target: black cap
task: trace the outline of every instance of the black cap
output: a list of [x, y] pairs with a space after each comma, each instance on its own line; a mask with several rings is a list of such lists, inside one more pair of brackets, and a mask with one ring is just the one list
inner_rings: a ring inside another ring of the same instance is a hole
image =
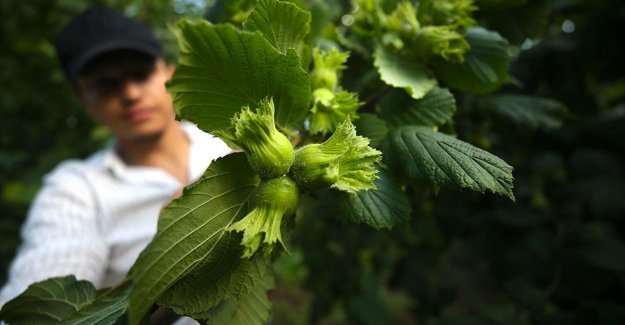
[[163, 52], [161, 44], [150, 27], [146, 24], [100, 6], [96, 6], [86, 10], [71, 20], [61, 31], [57, 36], [55, 43], [56, 52], [66, 74], [71, 80], [75, 79], [86, 64], [100, 54], [116, 50], [135, 50], [156, 57], [163, 57]]

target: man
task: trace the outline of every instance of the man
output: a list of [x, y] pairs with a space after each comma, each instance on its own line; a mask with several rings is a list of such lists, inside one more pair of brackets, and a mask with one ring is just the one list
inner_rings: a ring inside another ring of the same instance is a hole
[[43, 187], [33, 202], [22, 231], [23, 242], [10, 269], [8, 282], [0, 293], [0, 306], [20, 293], [33, 283], [50, 277], [73, 274], [79, 279], [89, 280], [97, 287], [113, 286], [122, 280], [142, 249], [149, 243], [155, 233], [160, 209], [184, 186], [200, 177], [212, 160], [231, 152], [224, 142], [199, 130], [192, 123], [176, 121], [171, 98], [164, 85], [172, 76], [175, 68], [165, 62], [160, 44], [148, 26], [101, 7], [95, 7], [87, 10], [72, 20], [59, 34], [55, 44], [58, 56], [68, 78], [72, 83], [77, 97], [86, 112], [109, 129], [115, 137], [115, 143], [82, 161], [65, 161], [45, 178]]

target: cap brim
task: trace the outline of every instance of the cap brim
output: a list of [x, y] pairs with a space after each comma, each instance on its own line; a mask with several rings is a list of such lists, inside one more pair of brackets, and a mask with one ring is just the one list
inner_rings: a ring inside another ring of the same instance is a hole
[[139, 44], [134, 42], [114, 40], [112, 41], [102, 43], [92, 48], [84, 53], [76, 59], [73, 65], [68, 72], [71, 78], [74, 79], [78, 76], [79, 72], [93, 59], [98, 56], [105, 53], [117, 50], [132, 50], [144, 53], [154, 57], [158, 57], [162, 56], [162, 52], [158, 49], [145, 44]]

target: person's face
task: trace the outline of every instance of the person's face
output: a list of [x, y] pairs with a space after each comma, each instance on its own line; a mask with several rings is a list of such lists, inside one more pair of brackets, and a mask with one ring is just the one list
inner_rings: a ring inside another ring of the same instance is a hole
[[121, 140], [139, 140], [159, 135], [175, 122], [172, 98], [166, 90], [166, 83], [172, 76], [175, 69], [160, 58], [155, 60], [138, 53], [124, 51], [106, 55], [91, 62], [77, 80], [77, 91], [80, 102], [89, 114], [109, 129]]

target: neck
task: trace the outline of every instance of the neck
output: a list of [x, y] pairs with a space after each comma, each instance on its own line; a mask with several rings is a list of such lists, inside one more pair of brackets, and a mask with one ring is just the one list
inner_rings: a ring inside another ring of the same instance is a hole
[[178, 123], [173, 123], [171, 127], [166, 128], [162, 132], [148, 136], [129, 139], [118, 139], [116, 149], [122, 160], [128, 165], [133, 166], [154, 167], [162, 169], [171, 175], [183, 184], [187, 184], [189, 180], [188, 169], [188, 154], [190, 145], [190, 141]]

